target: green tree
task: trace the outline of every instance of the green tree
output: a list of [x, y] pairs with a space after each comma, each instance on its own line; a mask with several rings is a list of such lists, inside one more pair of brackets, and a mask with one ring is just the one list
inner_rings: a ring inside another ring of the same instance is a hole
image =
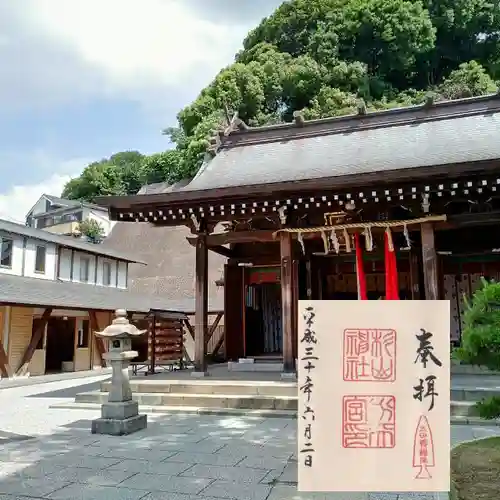
[[460, 64], [459, 68], [451, 72], [450, 74], [437, 89], [439, 94], [446, 99], [454, 99], [478, 96], [494, 92], [498, 89], [496, 84], [486, 71], [485, 68], [475, 61]]
[[63, 191], [62, 196], [66, 198], [90, 201], [99, 196], [122, 194], [126, 193], [121, 177], [119, 168], [105, 160], [99, 162], [95, 162], [86, 167], [79, 177], [71, 180], [67, 183]]
[[251, 127], [292, 120], [294, 111], [301, 110], [307, 119], [341, 115], [355, 111], [360, 98], [364, 100], [369, 110], [386, 109], [423, 103], [430, 92], [438, 99], [451, 99], [485, 94], [496, 91], [495, 80], [500, 79], [500, 5], [490, 0], [291, 0], [284, 3], [248, 33], [234, 63], [222, 69], [193, 102], [178, 112], [176, 126], [163, 130], [174, 146], [172, 150], [148, 156], [135, 152], [124, 152], [88, 166], [80, 177], [69, 182], [63, 194], [71, 198], [91, 200], [97, 195], [136, 193], [142, 184], [163, 181], [171, 183], [194, 176], [206, 158], [207, 149], [214, 134], [226, 128], [235, 113]]
[[80, 222], [77, 229], [79, 233], [85, 237], [89, 241], [93, 243], [100, 243], [104, 236], [104, 229], [100, 223], [94, 219], [87, 218], [86, 220]]

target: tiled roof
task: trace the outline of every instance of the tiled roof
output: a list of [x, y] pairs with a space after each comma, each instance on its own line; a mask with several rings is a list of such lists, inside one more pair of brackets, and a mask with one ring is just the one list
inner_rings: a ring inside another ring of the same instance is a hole
[[241, 197], [246, 189], [256, 193], [261, 187], [274, 193], [301, 188], [301, 182], [328, 181], [330, 186], [345, 182], [362, 184], [364, 178], [371, 182], [389, 180], [390, 173], [407, 174], [410, 170], [427, 172], [433, 166], [440, 175], [444, 169], [460, 164], [480, 166], [483, 162], [500, 159], [500, 93], [493, 95], [354, 115], [236, 130], [219, 136], [220, 141], [215, 151], [215, 156], [204, 163], [194, 178], [185, 186], [156, 185], [154, 189], [132, 196], [99, 197], [99, 203], [111, 207], [113, 216], [115, 210], [154, 203], [166, 206], [170, 203], [183, 204], [188, 202], [237, 195]]
[[158, 296], [152, 296], [115, 288], [68, 282], [54, 281], [36, 278], [30, 278], [0, 274], [0, 303], [7, 304], [12, 304], [28, 305], [40, 307], [52, 307], [64, 309], [97, 310], [112, 310], [123, 308], [131, 312], [138, 312], [147, 313], [152, 309], [176, 312], [184, 312], [189, 313], [194, 311], [194, 301], [186, 299], [174, 300], [168, 299]]
[[130, 254], [121, 250], [103, 246], [102, 244], [94, 244], [85, 242], [77, 238], [69, 236], [63, 236], [9, 221], [0, 218], [0, 230], [5, 232], [36, 239], [43, 241], [53, 243], [65, 247], [90, 253], [97, 255], [118, 259], [124, 261], [144, 264], [141, 260]]
[[[147, 266], [133, 264], [129, 265], [129, 286], [132, 291], [150, 296], [158, 296], [164, 298], [167, 302], [174, 301], [194, 301], [195, 267], [195, 248], [188, 243], [186, 237], [191, 234], [186, 227], [158, 227], [145, 223], [132, 223], [118, 222], [102, 244], [106, 248], [118, 248], [135, 253]], [[208, 276], [209, 286], [209, 309], [213, 311], [224, 310], [224, 288], [216, 288], [215, 281], [222, 277], [225, 258], [209, 250]]]
[[420, 122], [409, 124], [359, 130], [286, 140], [265, 142], [223, 148], [210, 162], [206, 163], [184, 191], [195, 191], [277, 183], [286, 181], [293, 182], [357, 174], [380, 173], [381, 177], [391, 171], [441, 165], [476, 162], [500, 159], [500, 110], [496, 113]]
[[73, 200], [65, 199], [58, 197], [50, 195], [44, 194], [43, 196], [46, 198], [53, 204], [64, 206], [73, 207], [80, 206], [81, 202], [77, 200]]

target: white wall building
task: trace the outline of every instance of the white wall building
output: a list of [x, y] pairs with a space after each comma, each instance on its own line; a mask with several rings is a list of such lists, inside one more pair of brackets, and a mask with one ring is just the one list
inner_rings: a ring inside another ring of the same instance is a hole
[[47, 280], [67, 281], [114, 288], [128, 289], [128, 266], [131, 259], [121, 258], [121, 253], [101, 245], [84, 242], [80, 239], [60, 235], [18, 224], [0, 219], [0, 274], [15, 276], [37, 278]]
[[[0, 378], [27, 374], [36, 375], [66, 371], [90, 370], [103, 365], [102, 353], [105, 347], [96, 340], [93, 334], [111, 323], [114, 309], [120, 308], [145, 316], [152, 310], [161, 311], [169, 307], [163, 297], [150, 297], [129, 291], [128, 264], [145, 264], [124, 252], [99, 244], [89, 243], [81, 239], [61, 235], [0, 219]], [[172, 300], [171, 311], [191, 310], [193, 305], [175, 304]]]
[[26, 225], [33, 228], [42, 229], [49, 232], [66, 235], [76, 235], [79, 222], [89, 219], [97, 221], [102, 227], [104, 231], [104, 237], [108, 236], [116, 222], [110, 220], [107, 209], [94, 204], [60, 198], [45, 194], [43, 194], [26, 216]]

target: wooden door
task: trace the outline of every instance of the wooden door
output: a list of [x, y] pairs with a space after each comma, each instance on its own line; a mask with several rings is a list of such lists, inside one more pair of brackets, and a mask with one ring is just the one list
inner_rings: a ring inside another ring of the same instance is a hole
[[90, 344], [90, 323], [89, 319], [83, 318], [77, 318], [75, 326], [74, 350], [74, 371], [83, 371], [92, 369], [92, 362]]

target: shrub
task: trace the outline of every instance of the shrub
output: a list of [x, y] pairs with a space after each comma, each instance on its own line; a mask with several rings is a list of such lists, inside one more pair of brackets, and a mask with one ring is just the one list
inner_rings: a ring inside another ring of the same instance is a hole
[[488, 281], [482, 278], [482, 285], [473, 295], [470, 301], [464, 298], [465, 308], [463, 315], [463, 322], [462, 343], [461, 347], [455, 350], [454, 354], [457, 359], [468, 364], [484, 366], [491, 370], [500, 370], [500, 283], [493, 281]]
[[494, 396], [476, 403], [475, 406], [477, 408], [479, 416], [484, 419], [489, 420], [495, 419], [500, 417], [500, 397]]

